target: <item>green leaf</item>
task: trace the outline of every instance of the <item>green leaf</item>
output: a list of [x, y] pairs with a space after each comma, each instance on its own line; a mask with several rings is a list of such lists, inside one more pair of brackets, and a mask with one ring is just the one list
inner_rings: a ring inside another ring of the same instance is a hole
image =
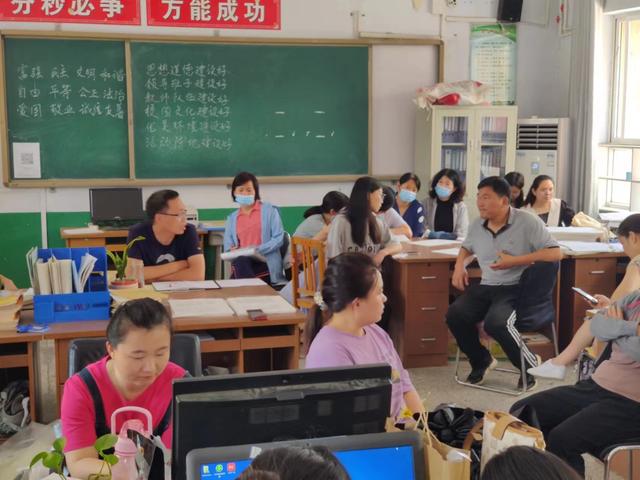
[[53, 447], [56, 452], [63, 453], [65, 445], [66, 445], [66, 438], [64, 437], [60, 437], [55, 440], [53, 444]]
[[40, 452], [32, 458], [29, 469], [30, 468], [31, 468], [41, 460], [45, 458], [47, 456], [48, 452]]
[[45, 467], [58, 471], [59, 470], [63, 460], [63, 456], [57, 452], [48, 452], [42, 462]]
[[118, 457], [114, 454], [103, 455], [103, 460], [110, 465], [114, 465], [118, 463], [119, 460]]
[[117, 436], [113, 434], [105, 434], [97, 439], [94, 444], [94, 447], [101, 455], [104, 451], [114, 447], [117, 441]]
[[145, 240], [145, 236], [139, 236], [133, 239], [128, 243], [123, 251], [122, 258], [122, 278], [124, 278], [125, 272], [127, 266], [128, 260], [128, 251], [134, 243], [141, 240]]

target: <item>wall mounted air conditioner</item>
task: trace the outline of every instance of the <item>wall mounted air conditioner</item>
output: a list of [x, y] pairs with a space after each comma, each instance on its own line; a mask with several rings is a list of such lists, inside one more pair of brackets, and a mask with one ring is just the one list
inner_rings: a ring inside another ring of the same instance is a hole
[[562, 198], [567, 193], [570, 180], [569, 173], [569, 118], [541, 118], [534, 117], [518, 119], [515, 169], [525, 176], [525, 196], [535, 176], [543, 174], [548, 175], [554, 179], [556, 190], [555, 197]]

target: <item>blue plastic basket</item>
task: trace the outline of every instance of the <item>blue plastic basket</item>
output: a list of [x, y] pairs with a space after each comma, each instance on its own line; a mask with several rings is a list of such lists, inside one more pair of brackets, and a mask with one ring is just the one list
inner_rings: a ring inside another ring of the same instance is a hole
[[83, 256], [87, 253], [97, 258], [94, 269], [85, 286], [85, 291], [81, 293], [38, 295], [34, 295], [34, 317], [37, 324], [47, 324], [61, 322], [68, 322], [88, 320], [108, 320], [110, 315], [110, 295], [108, 290], [106, 249], [102, 247], [92, 247], [88, 248], [68, 248], [38, 249], [38, 257], [46, 261], [53, 256], [57, 259], [72, 259], [79, 270]]

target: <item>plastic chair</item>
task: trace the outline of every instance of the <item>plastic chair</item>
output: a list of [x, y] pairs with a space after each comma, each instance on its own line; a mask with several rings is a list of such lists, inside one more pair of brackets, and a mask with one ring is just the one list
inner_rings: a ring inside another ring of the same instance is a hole
[[324, 277], [326, 266], [326, 259], [324, 242], [317, 240], [293, 236], [291, 240], [293, 304], [296, 308], [311, 308], [315, 304], [313, 296], [320, 288]]
[[456, 382], [462, 385], [474, 388], [516, 396], [526, 392], [527, 363], [525, 359], [525, 352], [523, 346], [531, 344], [527, 340], [532, 334], [544, 332], [551, 335], [555, 354], [558, 355], [558, 347], [556, 317], [556, 312], [553, 300], [553, 292], [558, 280], [559, 262], [536, 262], [524, 271], [519, 282], [519, 293], [515, 308], [516, 314], [516, 320], [515, 325], [520, 334], [520, 370], [496, 368], [496, 371], [519, 374], [522, 379], [522, 389], [512, 389], [472, 384], [459, 378], [460, 351], [458, 347], [456, 354], [454, 378]]
[[[195, 334], [183, 333], [173, 334], [171, 347], [170, 360], [185, 369], [193, 376], [202, 376], [201, 354], [199, 337]], [[70, 377], [81, 370], [86, 366], [101, 359], [107, 354], [106, 347], [106, 338], [84, 338], [72, 340], [69, 345], [68, 360], [68, 376]]]

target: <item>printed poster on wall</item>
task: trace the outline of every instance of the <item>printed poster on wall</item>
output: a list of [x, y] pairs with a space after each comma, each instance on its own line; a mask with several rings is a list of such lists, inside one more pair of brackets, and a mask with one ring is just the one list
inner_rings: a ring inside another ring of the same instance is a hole
[[140, 25], [140, 0], [0, 0], [0, 21], [39, 22], [70, 23], [115, 24], [121, 24]]
[[495, 105], [511, 105], [516, 103], [516, 85], [517, 33], [516, 26], [512, 24], [492, 24], [490, 25], [472, 25], [470, 40], [470, 78], [490, 86], [488, 100]]
[[147, 25], [154, 26], [195, 27], [245, 29], [266, 29], [277, 30], [281, 29], [280, 14], [280, 0], [147, 0]]

